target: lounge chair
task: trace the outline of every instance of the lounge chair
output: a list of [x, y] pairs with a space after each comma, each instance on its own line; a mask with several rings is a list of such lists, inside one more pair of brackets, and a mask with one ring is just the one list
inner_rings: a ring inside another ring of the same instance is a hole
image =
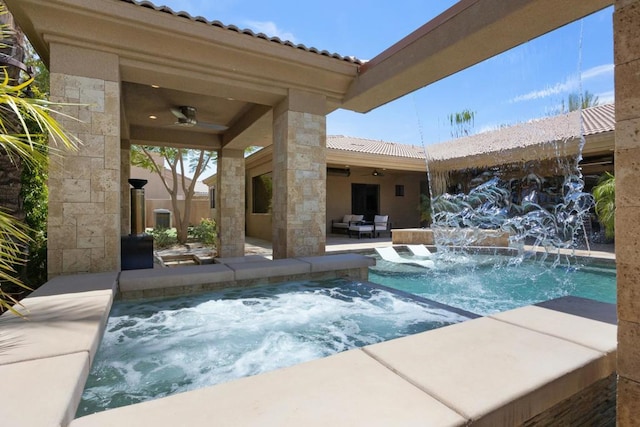
[[382, 247], [380, 248], [375, 248], [376, 252], [380, 255], [382, 259], [386, 261], [401, 264], [414, 265], [429, 268], [433, 268], [436, 266], [432, 260], [411, 260], [400, 256], [393, 247]]
[[419, 244], [415, 245], [406, 245], [410, 252], [415, 256], [426, 257], [428, 257], [432, 256], [432, 252], [424, 245], [422, 244]]

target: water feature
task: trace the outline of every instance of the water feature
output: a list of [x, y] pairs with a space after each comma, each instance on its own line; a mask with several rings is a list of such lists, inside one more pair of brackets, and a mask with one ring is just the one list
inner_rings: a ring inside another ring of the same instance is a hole
[[[430, 256], [437, 268], [426, 270], [422, 268], [400, 265], [378, 260], [376, 266], [371, 268], [369, 278], [373, 282], [414, 294], [481, 315], [486, 315], [569, 295], [592, 299], [608, 303], [616, 303], [616, 273], [615, 266], [611, 264], [581, 264], [569, 257], [565, 257], [559, 262], [548, 263], [527, 259], [514, 263], [514, 258], [500, 255], [468, 255], [452, 254], [447, 252]], [[403, 254], [407, 259], [412, 256]]]
[[[592, 196], [585, 189], [580, 163], [585, 142], [581, 99], [583, 92], [581, 75], [582, 65], [582, 24], [578, 24], [561, 29], [568, 32], [575, 31], [577, 39], [577, 71], [567, 70], [566, 84], [557, 86], [557, 94], [567, 90], [570, 99], [568, 109], [564, 99], [560, 108], [556, 99], [546, 108], [547, 114], [538, 119], [525, 121], [511, 125], [503, 125], [473, 135], [473, 123], [490, 111], [495, 115], [498, 106], [504, 107], [503, 116], [507, 116], [520, 105], [546, 96], [555, 90], [540, 91], [516, 96], [506, 93], [502, 84], [489, 86], [491, 103], [474, 92], [464, 102], [479, 98], [478, 110], [465, 105], [463, 113], [449, 114], [454, 140], [444, 144], [426, 145], [423, 137], [431, 204], [432, 229], [438, 250], [442, 251], [452, 247], [463, 248], [471, 246], [486, 229], [510, 233], [510, 246], [522, 249], [527, 245], [544, 248], [551, 253], [557, 253], [559, 249], [574, 249], [580, 240], [588, 245], [588, 238], [585, 225], [594, 204]], [[527, 44], [476, 66], [475, 68], [501, 68], [501, 79], [512, 82], [515, 87], [527, 87], [530, 80], [537, 80], [530, 72], [538, 55], [532, 54], [538, 45], [544, 46], [544, 36]], [[514, 79], [508, 72], [519, 68], [527, 80]], [[570, 91], [574, 91], [576, 105], [572, 105]], [[505, 61], [504, 57], [518, 58], [513, 61]], [[506, 101], [496, 96], [507, 96]], [[461, 71], [459, 80], [465, 79]], [[477, 92], [482, 93], [483, 88], [478, 87]]]
[[325, 282], [293, 283], [244, 289], [237, 289], [171, 299], [125, 302], [119, 301], [114, 304], [99, 351], [93, 364], [78, 411], [78, 417], [102, 410], [135, 403], [224, 382], [323, 357], [346, 350], [432, 329], [465, 320], [464, 316], [402, 295], [362, 284], [337, 280]]

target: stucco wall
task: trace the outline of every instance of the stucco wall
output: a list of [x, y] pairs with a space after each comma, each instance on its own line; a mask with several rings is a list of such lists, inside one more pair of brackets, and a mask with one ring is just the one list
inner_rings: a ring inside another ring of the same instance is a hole
[[[393, 228], [403, 228], [418, 227], [420, 223], [420, 213], [418, 209], [420, 200], [420, 180], [426, 180], [425, 174], [420, 172], [385, 171], [383, 176], [373, 177], [369, 169], [359, 171], [355, 169], [349, 177], [333, 176], [327, 176], [327, 229], [330, 233], [332, 220], [340, 219], [346, 214], [351, 214], [351, 184], [355, 183], [362, 184], [376, 184], [380, 186], [380, 215], [389, 215]], [[395, 196], [395, 185], [404, 185], [404, 196]]]
[[[145, 198], [145, 222], [146, 226], [151, 228], [155, 227], [154, 209], [165, 209], [172, 212], [171, 226], [175, 226], [175, 221], [173, 218], [173, 208], [170, 200], [166, 199], [151, 199]], [[199, 224], [203, 218], [211, 218], [211, 211], [209, 208], [209, 202], [208, 198], [194, 198], [191, 203], [190, 224], [195, 225]], [[184, 208], [184, 200], [179, 200], [179, 207], [182, 211]]]

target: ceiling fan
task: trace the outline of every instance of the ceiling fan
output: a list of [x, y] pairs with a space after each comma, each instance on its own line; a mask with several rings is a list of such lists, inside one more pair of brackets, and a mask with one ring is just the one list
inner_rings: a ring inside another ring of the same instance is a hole
[[371, 175], [376, 177], [379, 176], [384, 176], [384, 173], [382, 172], [380, 172], [376, 169], [374, 169]]
[[170, 110], [177, 120], [174, 125], [185, 127], [194, 127], [194, 126], [211, 129], [212, 130], [223, 131], [229, 128], [226, 126], [213, 123], [200, 122], [196, 119], [196, 115], [197, 109], [191, 106], [180, 106], [178, 107], [171, 107]]

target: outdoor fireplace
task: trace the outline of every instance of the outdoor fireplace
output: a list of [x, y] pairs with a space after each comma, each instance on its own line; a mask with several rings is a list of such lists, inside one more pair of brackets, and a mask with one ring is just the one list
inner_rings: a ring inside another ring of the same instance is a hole
[[128, 182], [133, 188], [130, 189], [131, 226], [130, 235], [121, 237], [121, 270], [127, 270], [153, 268], [153, 237], [145, 233], [146, 219], [145, 211], [144, 188], [148, 181], [144, 179], [129, 179]]

